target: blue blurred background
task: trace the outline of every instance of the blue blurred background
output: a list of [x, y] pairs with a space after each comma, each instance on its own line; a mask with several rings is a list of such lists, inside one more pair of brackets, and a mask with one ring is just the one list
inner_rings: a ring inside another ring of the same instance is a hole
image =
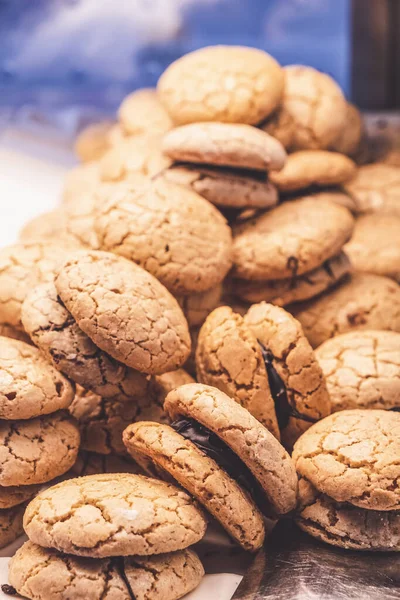
[[262, 48], [273, 54], [282, 64], [306, 63], [331, 74], [348, 93], [350, 76], [350, 0], [0, 0], [0, 106], [20, 107], [26, 105], [57, 111], [67, 111], [79, 106], [91, 107], [102, 113], [113, 113], [124, 95], [140, 86], [153, 86], [166, 65], [184, 53], [205, 45], [220, 43], [249, 45]]

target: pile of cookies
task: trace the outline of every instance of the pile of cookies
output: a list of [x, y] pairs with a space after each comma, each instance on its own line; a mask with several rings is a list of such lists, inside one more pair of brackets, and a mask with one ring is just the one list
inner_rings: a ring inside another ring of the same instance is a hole
[[369, 140], [360, 114], [330, 77], [307, 66], [282, 67], [267, 53], [250, 48], [219, 46], [195, 51], [174, 62], [161, 77], [156, 90], [139, 90], [124, 99], [116, 122], [93, 125], [78, 136], [75, 149], [82, 162], [67, 177], [61, 206], [25, 225], [18, 243], [0, 251], [0, 425], [4, 430], [4, 456], [0, 473], [0, 508], [5, 517], [38, 491], [29, 485], [44, 483], [70, 469], [66, 480], [40, 493], [26, 509], [24, 527], [30, 541], [20, 549], [10, 566], [10, 583], [26, 598], [49, 600], [73, 597], [175, 600], [194, 588], [204, 575], [198, 557], [186, 547], [199, 541], [205, 533], [205, 514], [213, 517], [242, 549], [255, 553], [279, 518], [293, 516], [302, 529], [331, 545], [362, 550], [400, 550], [400, 359], [400, 168], [391, 162], [369, 163]]

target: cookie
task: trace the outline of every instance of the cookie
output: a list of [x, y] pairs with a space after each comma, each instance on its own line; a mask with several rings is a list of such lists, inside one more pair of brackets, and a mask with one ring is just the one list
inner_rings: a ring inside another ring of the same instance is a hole
[[137, 174], [149, 177], [153, 177], [170, 166], [171, 162], [161, 151], [161, 138], [158, 136], [141, 135], [127, 138], [120, 143], [109, 150], [100, 161], [100, 177], [102, 181], [109, 182], [123, 181], [127, 179], [131, 176]]
[[335, 151], [352, 157], [358, 150], [364, 131], [364, 126], [362, 116], [360, 112], [356, 106], [348, 102], [347, 104], [345, 124], [330, 148]]
[[88, 162], [80, 165], [70, 170], [67, 174], [64, 181], [64, 186], [62, 194], [62, 202], [67, 203], [72, 199], [87, 194], [91, 194], [95, 190], [99, 183], [100, 179], [100, 170], [98, 162]]
[[158, 179], [153, 182], [141, 177], [115, 186], [113, 192], [99, 208], [94, 222], [100, 246], [103, 250], [110, 251], [128, 258], [143, 267], [163, 283], [173, 293], [185, 295], [205, 291], [219, 284], [231, 267], [232, 236], [231, 231], [224, 218], [217, 209], [195, 192], [170, 182]]
[[33, 498], [39, 490], [41, 486], [35, 485], [23, 485], [19, 486], [12, 486], [6, 487], [0, 486], [0, 515], [2, 510], [14, 507], [22, 504]]
[[[297, 481], [292, 462], [289, 455], [274, 436], [245, 409], [224, 393], [213, 387], [200, 384], [189, 384], [180, 387], [168, 394], [164, 407], [172, 419], [180, 421], [178, 432], [196, 444], [197, 431], [201, 439], [212, 437], [211, 445], [217, 444], [216, 451], [206, 449], [210, 442], [204, 447], [200, 441], [201, 449], [210, 452], [224, 470], [228, 468], [233, 478], [240, 482], [252, 481], [253, 492], [260, 501], [258, 490], [263, 499], [259, 507], [265, 512], [271, 511], [275, 514], [285, 514], [291, 511], [296, 503]], [[239, 464], [236, 457], [240, 458]]]
[[282, 308], [270, 304], [262, 303], [251, 306], [244, 318], [244, 322], [252, 331], [261, 346], [271, 392], [275, 404], [275, 408], [282, 439], [285, 446], [290, 448], [302, 432], [309, 428], [311, 424], [330, 414], [331, 408], [330, 400], [322, 370], [299, 322]]
[[388, 276], [400, 282], [400, 216], [382, 214], [378, 213], [376, 214], [362, 215], [357, 219], [352, 237], [349, 243], [344, 247], [356, 271], [371, 273]]
[[121, 104], [118, 113], [119, 120], [124, 132], [129, 135], [133, 136], [142, 135], [162, 135], [172, 129], [173, 125], [172, 121], [167, 112], [158, 98], [156, 90], [149, 88], [145, 88], [137, 90], [126, 97]]
[[51, 281], [57, 268], [66, 258], [73, 249], [69, 246], [52, 242], [35, 242], [20, 243], [0, 249], [0, 322], [22, 330], [21, 317], [21, 310], [22, 304], [29, 290], [40, 283]]
[[254, 280], [268, 280], [293, 278], [313, 270], [330, 258], [338, 254], [344, 245], [351, 237], [354, 221], [348, 210], [341, 206], [326, 202], [322, 203], [312, 198], [302, 198], [281, 205], [234, 228], [233, 257], [234, 262], [233, 275], [238, 278]]
[[19, 505], [11, 508], [0, 510], [0, 549], [3, 548], [17, 539], [23, 532], [23, 517], [25, 509], [25, 505]]
[[65, 226], [64, 212], [60, 208], [52, 211], [40, 214], [27, 222], [21, 230], [19, 234], [19, 240], [23, 242], [50, 240], [66, 240], [73, 244], [75, 241], [72, 236], [69, 237], [66, 231]]
[[74, 388], [66, 378], [49, 364], [37, 348], [20, 341], [0, 336], [0, 419], [27, 419], [51, 413], [69, 407], [74, 397]]
[[162, 145], [163, 153], [175, 161], [204, 164], [208, 165], [268, 171], [281, 170], [286, 161], [286, 153], [280, 142], [260, 129], [244, 124], [205, 122], [207, 123], [194, 123], [176, 128], [164, 136]]
[[74, 144], [74, 152], [82, 163], [99, 160], [109, 148], [108, 135], [113, 123], [109, 121], [104, 121], [89, 125], [79, 132]]
[[78, 451], [80, 439], [78, 429], [74, 421], [64, 411], [25, 421], [0, 421], [0, 462], [2, 466], [0, 474], [0, 486], [22, 486], [47, 482], [64, 473], [72, 466], [75, 461]]
[[303, 190], [312, 187], [327, 187], [341, 184], [351, 179], [356, 174], [356, 165], [350, 158], [337, 152], [331, 152], [324, 150], [303, 150], [289, 154], [285, 165], [281, 171], [270, 174], [270, 180], [278, 189], [281, 193]]
[[382, 163], [377, 163], [361, 166], [354, 177], [344, 185], [345, 192], [352, 197], [357, 206], [357, 213], [379, 213], [400, 216], [400, 168]]
[[301, 324], [306, 336], [314, 348], [326, 340], [342, 333], [353, 330], [386, 330], [400, 332], [400, 285], [386, 277], [369, 274], [355, 273], [347, 277], [333, 289], [326, 292], [314, 299], [291, 306], [290, 311]]
[[215, 387], [222, 391], [242, 405], [276, 437], [280, 440], [280, 434], [275, 411], [274, 400], [269, 386], [268, 377], [260, 345], [252, 331], [245, 323], [242, 316], [236, 313], [229, 306], [223, 306], [213, 311], [207, 319], [200, 331], [196, 353], [196, 369], [198, 382]]
[[189, 53], [172, 63], [160, 78], [157, 87], [158, 96], [173, 120], [177, 124], [205, 121], [217, 121], [235, 123], [257, 124], [267, 117], [279, 104], [282, 98], [284, 83], [284, 74], [278, 63], [268, 54], [258, 49], [236, 46], [211, 46]]
[[250, 171], [246, 173], [241, 170], [218, 167], [214, 169], [210, 166], [193, 165], [186, 163], [172, 166], [163, 172], [160, 176], [172, 182], [188, 187], [202, 196], [207, 200], [219, 207], [235, 208], [270, 208], [276, 205], [278, 201], [278, 193], [276, 188], [269, 182], [266, 174], [259, 171]]
[[197, 499], [221, 524], [234, 540], [238, 542], [245, 550], [254, 551], [259, 549], [264, 541], [265, 531], [262, 516], [254, 503], [230, 475], [223, 470], [202, 448], [197, 447], [193, 442], [179, 434], [179, 427], [176, 432], [171, 426], [147, 422], [142, 422], [130, 425], [124, 434], [124, 441], [128, 449], [134, 457], [138, 455], [153, 462], [158, 468], [162, 468]]
[[124, 258], [106, 252], [82, 251], [76, 253], [63, 265], [55, 280], [57, 291], [63, 303], [73, 316], [79, 326], [92, 340], [97, 346], [124, 364], [145, 373], [160, 374], [180, 367], [190, 354], [190, 336], [185, 318], [177, 302], [160, 282], [140, 267]]
[[316, 355], [319, 363], [324, 373], [332, 405], [332, 412], [348, 409], [362, 408], [371, 409], [391, 409], [400, 406], [400, 333], [388, 331], [373, 331], [373, 330], [347, 332], [326, 341], [317, 348]]
[[381, 410], [365, 410], [361, 409], [340, 411], [329, 416], [314, 425], [298, 439], [294, 447], [293, 458], [299, 475], [305, 478], [320, 492], [339, 502], [348, 502], [355, 506], [369, 510], [390, 511], [398, 511], [400, 507], [400, 488], [397, 483], [400, 476], [400, 465], [398, 459], [400, 455], [400, 413]]
[[169, 392], [182, 385], [195, 382], [192, 376], [184, 369], [177, 369], [177, 370], [165, 373], [154, 377], [151, 382], [151, 389], [158, 399], [158, 403], [163, 406], [165, 399]]
[[347, 194], [343, 190], [336, 188], [328, 188], [320, 191], [312, 192], [311, 197], [321, 202], [326, 201], [335, 203], [345, 207], [353, 213], [356, 214], [357, 212], [357, 205], [353, 198]]
[[143, 397], [148, 393], [149, 379], [143, 374], [117, 361], [97, 347], [92, 341], [79, 327], [58, 296], [54, 282], [35, 287], [27, 296], [22, 307], [22, 318], [25, 329], [35, 344], [55, 368], [80, 385], [106, 398], [112, 397], [119, 401], [129, 401], [137, 397]]
[[234, 292], [240, 299], [250, 303], [256, 303], [264, 301], [280, 306], [285, 306], [289, 304], [310, 299], [325, 291], [333, 286], [352, 270], [352, 266], [347, 256], [344, 252], [340, 252], [339, 254], [327, 260], [320, 266], [309, 272], [299, 276], [286, 279], [265, 281], [237, 280], [233, 281], [233, 288]]
[[24, 518], [24, 529], [31, 541], [45, 547], [76, 555], [97, 558], [116, 556], [140, 555], [144, 556], [180, 550], [198, 542], [205, 535], [206, 525], [204, 515], [188, 495], [173, 485], [138, 475], [128, 474], [105, 474], [81, 477], [62, 482], [40, 493], [27, 507]]
[[299, 479], [299, 504], [296, 516], [296, 522], [302, 530], [316, 538], [329, 544], [342, 548], [354, 550], [381, 551], [400, 551], [400, 511], [379, 511], [362, 509], [347, 503], [339, 503], [320, 493], [305, 479]]
[[102, 454], [80, 450], [76, 461], [70, 470], [67, 475], [73, 478], [89, 475], [94, 475], [106, 473], [121, 473], [144, 474], [138, 464], [133, 461], [128, 455]]
[[190, 328], [201, 326], [207, 317], [214, 309], [220, 305], [222, 294], [222, 284], [219, 284], [207, 291], [187, 296], [183, 296], [177, 297], [178, 302], [182, 309]]
[[297, 125], [295, 118], [291, 114], [290, 112], [279, 107], [268, 119], [259, 125], [263, 130], [281, 142], [285, 149], [290, 149], [293, 145], [295, 138], [295, 132]]
[[[93, 249], [98, 249], [99, 247], [97, 236], [94, 227], [94, 215], [99, 201], [96, 192], [97, 188], [91, 193], [85, 193], [77, 195], [69, 200], [63, 208], [63, 221], [66, 238], [72, 240], [79, 247], [89, 247]], [[103, 187], [108, 187], [105, 183]]]
[[197, 555], [191, 550], [185, 550], [174, 553], [150, 557], [119, 557], [107, 559], [91, 559], [66, 556], [54, 550], [46, 549], [28, 541], [16, 553], [9, 565], [9, 581], [19, 594], [33, 600], [69, 600], [73, 598], [86, 598], [86, 600], [109, 600], [113, 599], [124, 600], [177, 600], [197, 587], [204, 574], [204, 569]]

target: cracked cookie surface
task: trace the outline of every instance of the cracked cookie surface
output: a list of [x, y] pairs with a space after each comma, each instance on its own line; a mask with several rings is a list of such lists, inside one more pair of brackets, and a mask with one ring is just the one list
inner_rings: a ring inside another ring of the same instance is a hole
[[68, 408], [74, 397], [74, 387], [66, 378], [49, 364], [38, 349], [21, 341], [0, 337], [0, 419], [26, 419], [55, 412], [60, 409]]
[[213, 432], [235, 452], [253, 474], [263, 489], [266, 497], [265, 504], [270, 506], [276, 514], [285, 514], [294, 508], [296, 502], [297, 484], [297, 477], [290, 456], [276, 438], [244, 408], [231, 398], [216, 388], [200, 384], [189, 384], [180, 387], [168, 394], [164, 407], [173, 419], [184, 416], [194, 419], [205, 427]]
[[119, 361], [142, 372], [160, 374], [180, 367], [190, 354], [190, 338], [187, 323], [176, 300], [157, 279], [140, 267], [124, 258], [106, 252], [82, 251], [75, 254], [63, 265], [56, 278], [56, 287], [61, 300], [74, 317], [78, 325], [93, 341], [96, 345]]
[[357, 171], [356, 176], [344, 185], [345, 192], [352, 197], [357, 207], [357, 213], [379, 213], [400, 216], [400, 168], [382, 163], [362, 165]]
[[137, 177], [129, 182], [115, 185], [111, 195], [107, 194], [108, 200], [102, 202], [95, 219], [95, 227], [101, 248], [129, 259], [143, 267], [158, 279], [171, 291], [178, 294], [188, 294], [205, 291], [219, 284], [231, 267], [232, 238], [230, 229], [221, 213], [210, 203], [196, 193], [179, 185], [160, 179], [151, 182], [144, 177]]
[[293, 457], [298, 473], [309, 481], [319, 491], [339, 502], [346, 502], [362, 508], [386, 511], [394, 511], [400, 509], [400, 488], [398, 484], [400, 473], [400, 413], [380, 410], [359, 410], [340, 411], [329, 416], [312, 426], [295, 444]]
[[142, 397], [147, 394], [149, 383], [148, 377], [141, 373], [117, 361], [97, 347], [92, 341], [79, 327], [72, 316], [62, 303], [53, 282], [35, 287], [27, 296], [22, 307], [22, 318], [24, 327], [34, 343], [54, 366], [57, 370], [62, 372], [78, 384], [104, 397], [112, 397], [119, 401], [129, 401], [136, 397]]
[[342, 333], [353, 330], [386, 330], [400, 332], [400, 286], [387, 277], [369, 274], [354, 273], [334, 288], [314, 299], [291, 306], [290, 311], [302, 325], [305, 334], [314, 348], [326, 340]]
[[91, 559], [69, 556], [39, 546], [28, 541], [18, 550], [9, 567], [9, 581], [21, 595], [32, 600], [66, 600], [81, 598], [88, 600], [132, 600], [132, 593], [136, 600], [177, 600], [197, 587], [205, 572], [197, 555], [191, 550], [185, 550], [174, 553], [149, 557], [129, 557], [118, 559]]
[[325, 376], [332, 405], [332, 412], [353, 408], [382, 409], [400, 408], [400, 333], [385, 331], [367, 331], [350, 332], [337, 336], [324, 342], [316, 351], [316, 356]]
[[179, 550], [197, 542], [205, 535], [206, 522], [202, 512], [187, 494], [170, 484], [141, 476], [128, 474], [105, 474], [82, 477], [63, 482], [41, 493], [28, 505], [24, 519], [24, 528], [30, 540], [40, 545], [73, 554], [95, 558], [109, 556], [148, 555]]
[[19, 486], [43, 483], [47, 482], [64, 473], [70, 469], [76, 460], [80, 441], [79, 430], [73, 419], [63, 412], [60, 412], [25, 421], [0, 421], [0, 486]]
[[312, 198], [300, 198], [283, 204], [234, 228], [233, 255], [234, 265], [233, 272], [235, 277], [254, 280], [285, 279], [306, 273], [321, 265], [324, 261], [339, 253], [351, 236], [354, 224], [354, 220], [348, 210], [341, 206], [329, 203], [322, 203]]
[[17, 539], [23, 532], [23, 517], [25, 509], [25, 505], [19, 505], [13, 507], [0, 510], [0, 549], [3, 548]]
[[157, 96], [156, 89], [145, 88], [135, 91], [124, 98], [119, 108], [118, 113], [120, 123], [125, 133], [132, 136], [143, 135], [162, 135], [172, 129], [173, 123], [170, 117]]
[[200, 330], [196, 353], [196, 367], [198, 382], [217, 388], [242, 405], [279, 440], [280, 434], [275, 412], [275, 405], [271, 394], [264, 362], [259, 344], [256, 337], [250, 328], [245, 323], [242, 316], [236, 313], [229, 307], [223, 306], [212, 312]]
[[279, 104], [283, 95], [284, 77], [281, 67], [269, 54], [257, 49], [237, 46], [211, 46], [189, 53], [175, 61], [168, 67], [159, 80], [157, 90], [159, 97], [175, 123], [180, 124], [204, 121], [215, 121], [257, 124], [268, 116]]
[[99, 167], [101, 180], [107, 182], [114, 182], [128, 180], [131, 176], [140, 175], [146, 176], [151, 178], [170, 166], [171, 162], [161, 151], [161, 140], [160, 136], [141, 135], [141, 136], [128, 137], [112, 148], [107, 152], [101, 160]]

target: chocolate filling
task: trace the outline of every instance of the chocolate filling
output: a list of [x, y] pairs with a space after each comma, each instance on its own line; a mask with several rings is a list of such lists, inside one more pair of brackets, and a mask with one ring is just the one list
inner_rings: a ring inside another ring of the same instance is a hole
[[136, 600], [136, 597], [132, 589], [129, 581], [126, 574], [125, 567], [125, 562], [123, 557], [116, 557], [112, 559], [113, 565], [124, 583], [130, 596], [131, 600]]
[[400, 412], [400, 407], [394, 407], [388, 410], [391, 410], [389, 411], [396, 412]]
[[1, 587], [2, 592], [8, 595], [14, 596], [17, 595], [17, 590], [12, 586], [8, 584], [2, 584]]
[[267, 516], [271, 516], [266, 509], [268, 502], [260, 484], [250, 470], [234, 451], [213, 432], [195, 420], [190, 418], [180, 418], [172, 423], [171, 427], [183, 437], [193, 443], [206, 455], [217, 463], [219, 467], [223, 470], [244, 489], [248, 492], [262, 513]]
[[285, 384], [273, 364], [273, 355], [270, 350], [265, 347], [261, 342], [259, 342], [268, 378], [270, 390], [274, 401], [276, 414], [279, 427], [282, 431], [287, 426], [291, 417], [306, 421], [306, 422], [315, 423], [316, 419], [307, 415], [302, 414], [294, 407], [290, 404]]

